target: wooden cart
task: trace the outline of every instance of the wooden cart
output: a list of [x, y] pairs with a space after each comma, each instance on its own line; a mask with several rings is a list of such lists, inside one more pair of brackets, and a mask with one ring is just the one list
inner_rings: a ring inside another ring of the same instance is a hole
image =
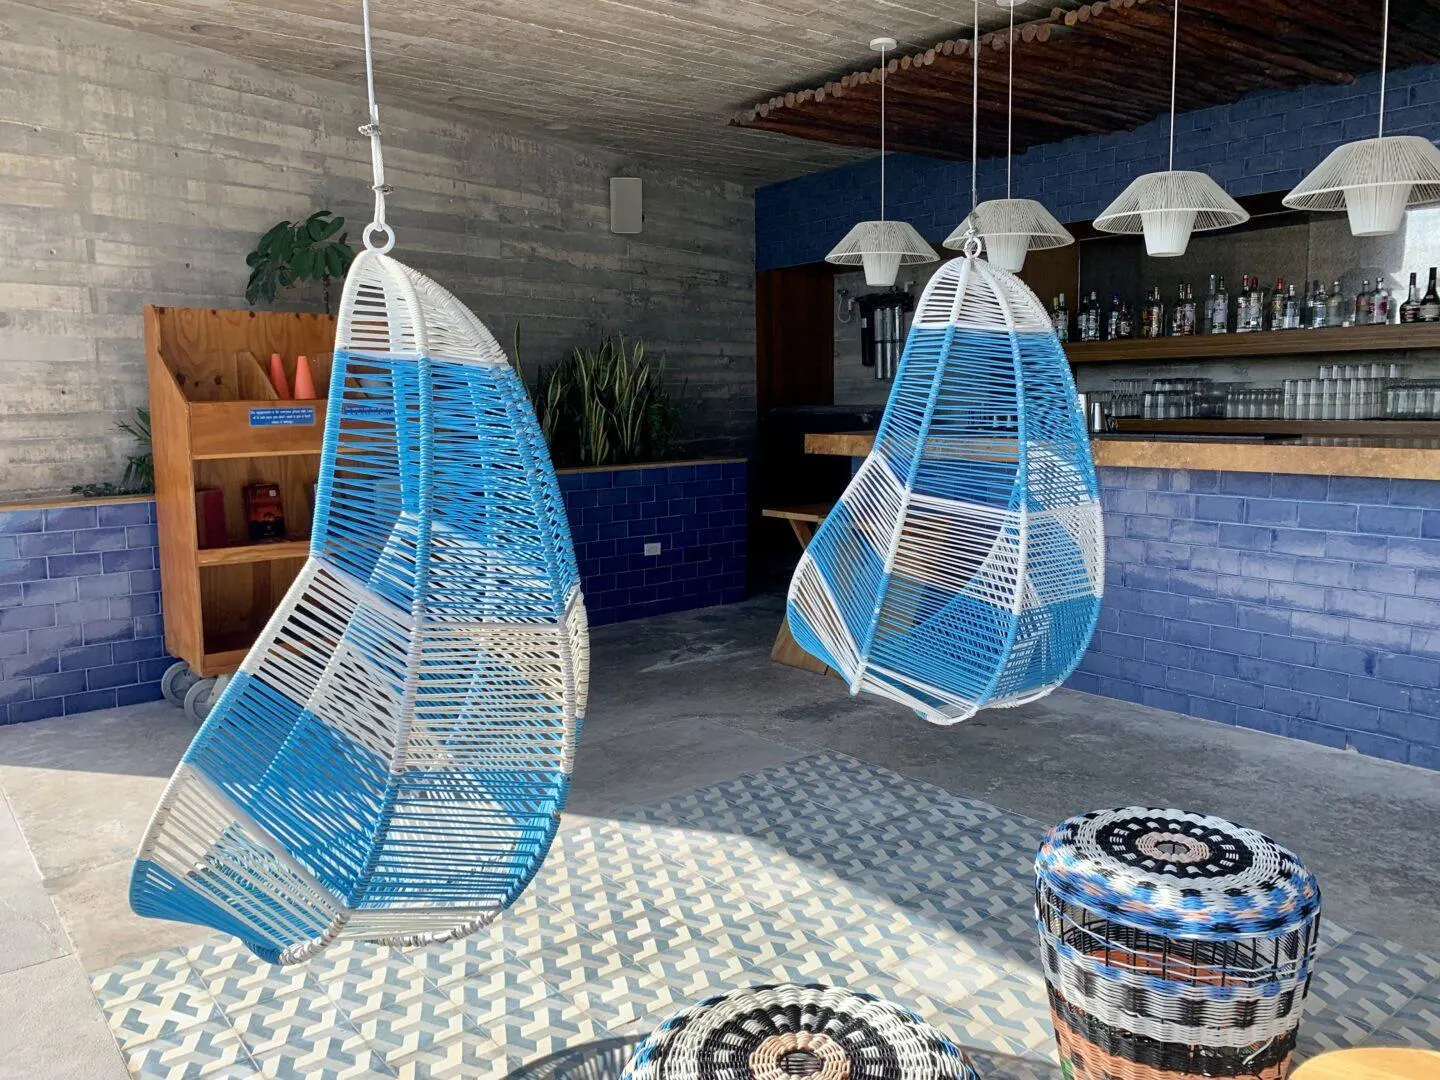
[[[308, 552], [314, 486], [318, 473], [336, 318], [327, 315], [147, 306], [144, 314], [155, 467], [159, 553], [166, 648], [181, 661], [167, 671], [161, 686], [166, 696], [198, 722], [244, 656], [302, 566]], [[250, 541], [243, 503], [243, 487], [261, 481], [280, 487], [286, 527], [286, 538], [259, 544]], [[292, 386], [294, 358], [301, 353], [312, 359], [318, 401], [280, 401], [266, 374], [272, 352], [285, 358]], [[228, 544], [199, 547], [196, 491], [215, 488], [223, 493]]]

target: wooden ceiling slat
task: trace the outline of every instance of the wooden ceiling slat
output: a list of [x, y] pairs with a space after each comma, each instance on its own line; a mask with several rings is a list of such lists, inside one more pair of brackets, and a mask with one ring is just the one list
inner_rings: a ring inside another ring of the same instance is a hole
[[[1048, 16], [1016, 27], [1014, 141], [1016, 150], [1078, 134], [1126, 130], [1168, 112], [1173, 9], [1170, 0], [1101, 0], [1052, 10]], [[1182, 112], [1231, 102], [1251, 92], [1317, 83], [1343, 85], [1379, 68], [1381, 22], [1380, 5], [1339, 5], [1320, 0], [1182, 0], [1177, 107]], [[894, 149], [967, 159], [971, 88], [970, 41], [956, 37], [896, 58], [887, 79], [888, 144]], [[817, 97], [796, 93], [737, 114], [731, 124], [849, 146], [878, 145], [878, 89], [875, 69], [864, 69], [829, 80], [843, 91]], [[1440, 0], [1392, 0], [1391, 68], [1440, 60]], [[1011, 36], [1007, 29], [981, 37], [980, 149], [987, 156], [1003, 153], [1006, 92], [1004, 55]], [[968, 137], [962, 143], [949, 136], [958, 123]]]

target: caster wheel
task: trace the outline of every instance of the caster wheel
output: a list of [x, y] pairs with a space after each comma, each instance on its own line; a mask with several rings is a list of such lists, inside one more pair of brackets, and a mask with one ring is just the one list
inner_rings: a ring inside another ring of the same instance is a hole
[[178, 661], [163, 672], [160, 686], [164, 698], [177, 708], [183, 708], [187, 691], [199, 680], [186, 662]]
[[203, 724], [214, 702], [220, 696], [216, 678], [205, 678], [197, 681], [187, 689], [184, 696], [183, 707], [186, 716], [198, 726]]

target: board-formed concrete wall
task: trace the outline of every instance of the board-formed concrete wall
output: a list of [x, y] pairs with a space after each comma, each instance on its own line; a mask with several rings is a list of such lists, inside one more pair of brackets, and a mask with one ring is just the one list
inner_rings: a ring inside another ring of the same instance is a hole
[[[0, 1], [0, 401], [0, 497], [66, 490], [71, 484], [118, 479], [130, 441], [115, 424], [146, 402], [141, 313], [142, 304], [244, 307], [245, 255], [267, 226], [326, 206], [347, 216], [353, 242], [370, 214], [368, 143], [356, 131], [366, 112], [362, 76], [297, 80], [208, 51]], [[606, 332], [622, 332], [667, 357], [676, 385], [684, 381], [687, 449], [696, 454], [747, 452], [754, 426], [753, 198], [749, 188], [717, 178], [637, 169], [620, 154], [539, 140], [520, 127], [500, 131], [463, 118], [433, 116], [404, 106], [391, 95], [382, 104], [391, 221], [399, 233], [396, 255], [434, 277], [472, 306], [508, 348], [517, 321], [527, 373]], [[645, 228], [636, 236], [613, 236], [608, 227], [609, 176], [638, 175], [645, 180]], [[319, 289], [287, 295], [280, 306], [317, 309]]]

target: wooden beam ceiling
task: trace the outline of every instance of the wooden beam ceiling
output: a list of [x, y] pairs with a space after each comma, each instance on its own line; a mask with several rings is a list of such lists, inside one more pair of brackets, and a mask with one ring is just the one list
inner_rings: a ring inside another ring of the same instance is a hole
[[[1169, 112], [1172, 11], [1171, 0], [1101, 0], [1016, 26], [1014, 38], [1014, 150], [1075, 136], [1131, 129]], [[1232, 102], [1250, 92], [1316, 83], [1348, 84], [1361, 74], [1379, 70], [1382, 7], [1378, 4], [1343, 4], [1319, 0], [1181, 0], [1177, 103], [1180, 112]], [[956, 159], [969, 159], [972, 70], [971, 40], [960, 36], [891, 58], [886, 68], [887, 148]], [[731, 118], [734, 126], [849, 147], [878, 147], [880, 69], [877, 63], [806, 88], [766, 97]], [[979, 143], [982, 157], [1005, 152], [1007, 28], [982, 36], [980, 44]], [[1391, 0], [1390, 69], [1440, 60], [1440, 0]]]

